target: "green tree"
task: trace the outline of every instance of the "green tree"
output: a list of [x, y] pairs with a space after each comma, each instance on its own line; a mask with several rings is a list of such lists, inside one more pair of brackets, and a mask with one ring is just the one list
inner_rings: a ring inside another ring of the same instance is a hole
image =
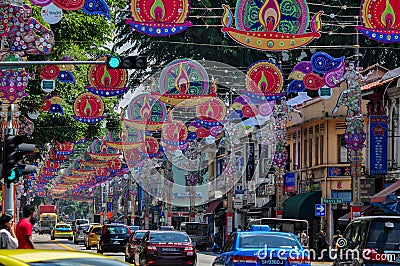
[[[86, 92], [85, 85], [87, 85], [87, 73], [88, 65], [75, 65], [72, 72], [75, 76], [76, 86], [68, 83], [62, 83], [56, 82], [56, 89], [50, 95], [59, 95], [63, 101], [61, 104], [65, 112], [64, 116], [43, 112], [35, 121], [35, 129], [31, 140], [41, 147], [46, 143], [52, 143], [78, 140], [84, 137], [90, 140], [103, 134], [105, 129], [104, 125], [115, 128], [119, 117], [114, 111], [114, 107], [118, 104], [118, 99], [114, 97], [108, 98], [104, 98], [106, 120], [100, 123], [89, 125], [76, 121], [73, 117], [73, 105], [76, 97], [81, 93]], [[111, 53], [109, 47], [115, 27], [114, 23], [99, 15], [88, 15], [80, 10], [78, 11], [64, 11], [63, 17], [59, 23], [52, 25], [47, 25], [44, 21], [40, 21], [54, 32], [56, 43], [51, 54], [43, 56], [28, 56], [29, 61], [45, 60], [54, 61], [60, 61], [63, 57], [67, 56], [74, 61], [83, 61], [94, 60], [103, 55]], [[20, 104], [23, 114], [35, 110], [41, 110], [42, 101], [47, 95], [41, 88], [40, 84], [41, 80], [39, 76], [41, 66], [34, 66], [29, 69], [30, 72], [35, 73], [35, 79], [30, 81], [26, 91], [28, 96], [24, 98]], [[34, 6], [33, 17], [40, 18], [40, 8]], [[112, 1], [108, 4], [115, 7], [121, 6], [122, 1]]]

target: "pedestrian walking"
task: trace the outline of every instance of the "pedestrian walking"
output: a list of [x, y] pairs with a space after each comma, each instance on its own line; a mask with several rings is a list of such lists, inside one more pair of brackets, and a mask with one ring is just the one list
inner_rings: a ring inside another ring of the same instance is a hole
[[32, 238], [32, 230], [33, 224], [32, 226], [31, 220], [33, 220], [35, 209], [34, 207], [30, 205], [26, 205], [23, 209], [23, 218], [18, 222], [16, 230], [16, 234], [18, 241], [18, 249], [35, 249], [34, 244]]
[[300, 240], [303, 247], [308, 247], [309, 241], [308, 234], [307, 236], [307, 231], [305, 230], [303, 230], [300, 236]]
[[337, 250], [338, 247], [337, 242], [340, 239], [344, 237], [341, 235], [341, 231], [340, 230], [336, 230], [335, 235], [333, 235], [332, 240], [332, 248], [336, 250]]
[[0, 249], [16, 249], [18, 246], [18, 241], [15, 234], [14, 229], [14, 224], [13, 217], [11, 214], [5, 213], [0, 218]]
[[317, 241], [318, 259], [320, 261], [325, 261], [326, 256], [329, 256], [328, 251], [329, 244], [326, 238], [326, 235], [324, 231], [322, 230], [321, 230], [318, 236]]

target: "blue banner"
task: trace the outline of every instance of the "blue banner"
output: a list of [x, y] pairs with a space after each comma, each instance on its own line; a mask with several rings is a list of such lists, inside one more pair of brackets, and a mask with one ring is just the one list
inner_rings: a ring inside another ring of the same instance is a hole
[[370, 174], [381, 175], [386, 175], [388, 171], [387, 155], [388, 149], [388, 120], [387, 116], [370, 116], [369, 120], [370, 122], [370, 141], [369, 145], [370, 149]]
[[293, 172], [287, 172], [285, 175], [284, 181], [285, 187], [285, 192], [295, 192], [295, 184], [296, 186], [295, 173]]

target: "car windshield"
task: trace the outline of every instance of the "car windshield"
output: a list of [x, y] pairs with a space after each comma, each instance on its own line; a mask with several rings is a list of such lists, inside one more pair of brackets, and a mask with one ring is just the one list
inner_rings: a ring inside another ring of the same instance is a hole
[[58, 225], [57, 224], [56, 229], [69, 229], [72, 228], [68, 225]]
[[136, 240], [137, 239], [141, 239], [144, 235], [146, 232], [136, 232], [134, 235], [134, 239]]
[[94, 229], [93, 227], [92, 233], [99, 234], [101, 231], [101, 227], [95, 227]]
[[175, 242], [186, 243], [190, 242], [190, 240], [188, 236], [184, 234], [180, 233], [172, 232], [165, 233], [167, 232], [155, 232], [150, 234], [150, 242], [154, 243], [161, 242]]
[[125, 263], [115, 260], [106, 259], [98, 258], [74, 258], [70, 259], [48, 260], [28, 263], [28, 265], [37, 266], [41, 265], [40, 266], [44, 265], [49, 266], [95, 266], [101, 265], [104, 266], [121, 266], [126, 265]]
[[126, 227], [121, 226], [118, 226], [114, 227], [109, 227], [108, 226], [107, 231], [110, 235], [121, 234], [127, 234], [128, 232]]
[[295, 239], [294, 237], [290, 236], [281, 235], [261, 234], [240, 234], [239, 241], [239, 248], [296, 248], [302, 248]]
[[[383, 221], [373, 221], [370, 228], [369, 233], [367, 244], [366, 246], [369, 248], [374, 248], [384, 250], [394, 250], [398, 251], [400, 248], [400, 220], [385, 220]], [[385, 223], [389, 222], [394, 226], [390, 228], [388, 227], [385, 228]]]

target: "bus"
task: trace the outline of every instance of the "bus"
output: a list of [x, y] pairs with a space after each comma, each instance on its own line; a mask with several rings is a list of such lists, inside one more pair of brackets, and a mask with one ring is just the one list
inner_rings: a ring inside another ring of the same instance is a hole
[[39, 226], [38, 230], [40, 235], [43, 234], [47, 233], [50, 234], [55, 224], [57, 224], [57, 214], [53, 213], [42, 213], [39, 218]]
[[182, 222], [180, 226], [180, 231], [182, 231], [186, 232], [194, 243], [197, 249], [201, 251], [205, 251], [208, 245], [208, 224], [204, 223], [194, 222]]
[[[308, 240], [309, 238], [309, 224], [307, 220], [288, 219], [268, 218], [259, 218], [261, 219], [256, 219], [249, 221], [249, 226], [254, 225], [268, 225], [271, 229], [271, 231], [283, 232], [287, 232], [292, 233], [297, 236], [302, 244], [307, 243], [305, 246], [307, 247], [309, 242]], [[302, 232], [306, 232], [306, 236], [302, 236]]]

